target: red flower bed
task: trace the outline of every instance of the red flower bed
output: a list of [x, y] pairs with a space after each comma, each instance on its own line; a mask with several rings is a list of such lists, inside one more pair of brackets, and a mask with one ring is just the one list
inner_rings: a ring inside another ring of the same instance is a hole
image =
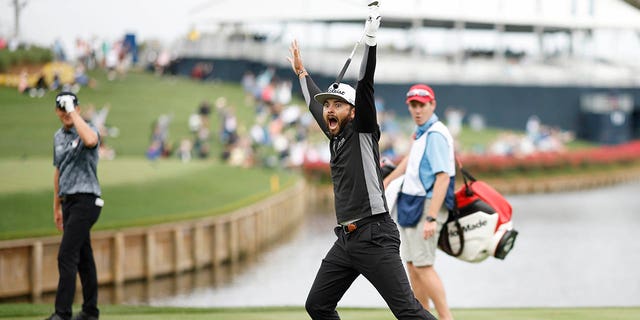
[[[458, 156], [464, 167], [475, 174], [497, 174], [516, 171], [525, 172], [531, 172], [539, 170], [560, 169], [570, 168], [577, 169], [592, 166], [599, 166], [617, 164], [628, 164], [640, 160], [640, 140], [613, 146], [605, 146], [574, 151], [558, 152], [540, 152], [521, 157], [489, 155], [463, 154]], [[318, 161], [313, 162], [305, 161], [302, 168], [306, 175], [323, 179], [328, 179], [330, 175], [329, 163]]]

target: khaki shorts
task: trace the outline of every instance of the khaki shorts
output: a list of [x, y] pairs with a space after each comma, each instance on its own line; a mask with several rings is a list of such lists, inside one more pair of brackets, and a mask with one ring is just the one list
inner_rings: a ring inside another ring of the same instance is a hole
[[426, 240], [424, 239], [423, 234], [424, 223], [427, 221], [425, 219], [431, 200], [426, 198], [423, 213], [419, 223], [414, 227], [399, 227], [400, 237], [401, 241], [400, 252], [402, 259], [418, 267], [429, 266], [434, 264], [438, 238], [443, 225], [446, 221], [448, 217], [448, 211], [442, 209], [438, 212], [436, 232], [433, 236]]

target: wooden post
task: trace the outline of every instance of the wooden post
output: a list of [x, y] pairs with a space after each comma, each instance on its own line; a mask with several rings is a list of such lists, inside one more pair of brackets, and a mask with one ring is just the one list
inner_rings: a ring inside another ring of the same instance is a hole
[[216, 220], [212, 226], [212, 230], [211, 241], [212, 239], [211, 248], [211, 259], [212, 267], [215, 268], [221, 264], [221, 247], [224, 242], [223, 233], [223, 229], [224, 225], [222, 221]]
[[202, 254], [204, 246], [204, 229], [201, 224], [197, 224], [193, 227], [193, 231], [192, 238], [193, 236], [192, 245], [192, 256], [193, 266], [196, 271], [198, 269], [205, 264], [205, 262], [202, 258]]
[[145, 269], [146, 279], [149, 281], [154, 279], [155, 275], [155, 249], [156, 251], [155, 244], [155, 236], [154, 232], [152, 228], [147, 231], [145, 239], [146, 240], [145, 265]]
[[249, 225], [246, 229], [248, 233], [249, 232], [252, 233], [251, 236], [251, 242], [249, 245], [249, 254], [253, 256], [257, 254], [258, 252], [258, 228], [256, 227], [258, 224], [258, 220], [257, 222], [258, 216], [254, 210], [248, 218], [247, 216], [246, 220]]
[[239, 259], [239, 250], [240, 252], [239, 243], [239, 236], [238, 223], [238, 219], [232, 219], [229, 223], [229, 252], [229, 256], [231, 264], [237, 263]]
[[184, 244], [183, 231], [181, 227], [176, 227], [173, 232], [174, 238], [173, 252], [174, 264], [173, 262], [174, 270], [174, 274], [178, 274], [183, 270], [183, 265], [181, 262], [181, 253], [183, 252]]
[[41, 241], [37, 241], [33, 243], [31, 253], [31, 272], [30, 276], [31, 280], [31, 292], [32, 300], [36, 302], [40, 301], [42, 295], [43, 289], [42, 283], [43, 259], [43, 245]]
[[256, 252], [260, 251], [260, 249], [262, 249], [262, 212], [263, 211], [257, 210], [253, 212], [253, 230], [255, 242], [255, 244], [254, 244]]
[[122, 232], [118, 232], [114, 234], [113, 243], [114, 248], [113, 251], [114, 256], [113, 259], [113, 278], [114, 284], [119, 285], [124, 284], [125, 274], [125, 238]]

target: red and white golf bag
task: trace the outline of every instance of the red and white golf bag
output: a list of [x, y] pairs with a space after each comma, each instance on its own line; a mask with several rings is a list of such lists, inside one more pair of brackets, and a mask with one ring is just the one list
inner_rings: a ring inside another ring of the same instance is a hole
[[[465, 184], [455, 192], [456, 206], [449, 213], [448, 219], [440, 231], [438, 242], [438, 247], [444, 252], [461, 260], [472, 262], [479, 262], [485, 260], [489, 255], [503, 260], [513, 247], [518, 233], [514, 228], [511, 220], [512, 212], [511, 206], [505, 198], [494, 189], [482, 181], [478, 181], [464, 169], [461, 169]], [[395, 217], [397, 213], [396, 200], [405, 176], [392, 180], [385, 190], [385, 195], [390, 212]], [[385, 177], [396, 167], [391, 163], [383, 162], [382, 172]]]
[[513, 247], [518, 233], [514, 228], [511, 220], [512, 208], [508, 201], [498, 192], [486, 183], [477, 180], [464, 169], [460, 169], [464, 179], [464, 185], [455, 192], [456, 208], [450, 210], [448, 220], [443, 226], [439, 236], [438, 247], [443, 251], [459, 259], [470, 262], [479, 262], [490, 256], [503, 260]]

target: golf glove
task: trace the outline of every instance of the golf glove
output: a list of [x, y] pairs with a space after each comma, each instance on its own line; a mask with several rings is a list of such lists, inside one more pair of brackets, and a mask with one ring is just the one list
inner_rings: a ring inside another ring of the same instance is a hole
[[365, 43], [370, 46], [374, 46], [377, 44], [376, 37], [380, 25], [381, 17], [379, 11], [379, 5], [370, 5], [369, 8], [369, 15], [365, 24]]
[[62, 96], [60, 99], [60, 105], [64, 107], [65, 111], [68, 113], [75, 111], [75, 107], [74, 103], [73, 98], [72, 96]]

